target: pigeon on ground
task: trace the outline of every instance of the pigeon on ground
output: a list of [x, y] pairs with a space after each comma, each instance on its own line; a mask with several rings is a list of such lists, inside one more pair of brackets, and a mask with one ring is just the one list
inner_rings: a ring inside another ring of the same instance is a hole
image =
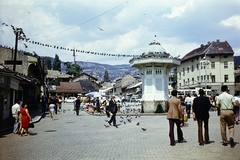
[[148, 129], [142, 128], [143, 131], [146, 131]]
[[139, 122], [135, 125], [139, 125], [141, 123]]
[[104, 123], [104, 125], [106, 128], [110, 126], [109, 125], [105, 125]]

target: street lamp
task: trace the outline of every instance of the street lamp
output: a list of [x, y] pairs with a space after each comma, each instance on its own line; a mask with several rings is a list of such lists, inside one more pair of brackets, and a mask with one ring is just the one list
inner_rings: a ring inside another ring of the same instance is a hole
[[203, 60], [206, 60], [202, 63], [204, 63], [205, 71], [205, 79], [204, 77], [205, 83], [205, 94], [207, 91], [207, 67], [211, 62], [207, 60], [206, 56], [206, 52], [205, 55], [203, 58]]

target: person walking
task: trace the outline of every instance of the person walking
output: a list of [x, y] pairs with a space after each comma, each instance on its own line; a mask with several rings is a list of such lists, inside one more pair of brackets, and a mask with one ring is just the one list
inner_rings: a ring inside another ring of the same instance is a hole
[[20, 105], [21, 101], [18, 99], [17, 99], [15, 104], [13, 105], [11, 109], [12, 113], [12, 116], [14, 119], [13, 133], [17, 134], [18, 133], [19, 123], [19, 117], [18, 117], [20, 113]]
[[55, 107], [56, 109], [55, 105], [55, 101], [52, 96], [50, 99], [49, 109], [51, 120], [53, 120], [53, 118], [55, 111]]
[[41, 103], [42, 107], [42, 113], [45, 113], [47, 106], [47, 98], [44, 94], [42, 97]]
[[198, 130], [198, 139], [199, 145], [203, 146], [204, 144], [203, 137], [203, 133], [202, 126], [204, 122], [204, 136], [205, 144], [209, 144], [209, 111], [211, 107], [211, 105], [210, 101], [208, 97], [204, 96], [205, 93], [203, 89], [200, 89], [199, 92], [200, 96], [194, 99], [192, 109], [193, 107], [193, 112], [195, 115], [196, 120], [197, 118]]
[[226, 125], [228, 126], [230, 139], [230, 143], [231, 147], [234, 147], [234, 122], [235, 124], [233, 108], [236, 104], [233, 96], [228, 93], [228, 89], [227, 85], [223, 85], [221, 88], [222, 93], [218, 96], [216, 103], [216, 107], [219, 108], [220, 108], [220, 125], [222, 141], [222, 145], [226, 146], [228, 145], [228, 141], [226, 135]]
[[24, 104], [24, 106], [21, 110], [22, 119], [21, 117], [22, 125], [22, 127], [20, 132], [21, 136], [23, 136], [23, 132], [25, 128], [26, 133], [25, 131], [25, 136], [27, 136], [29, 134], [28, 131], [29, 122], [31, 121], [31, 117], [27, 108], [29, 106], [26, 104]]
[[76, 112], [77, 117], [79, 115], [79, 111], [81, 103], [80, 97], [79, 95], [74, 103], [74, 105]]
[[188, 116], [188, 118], [190, 118], [191, 108], [192, 100], [190, 94], [187, 94], [187, 97], [185, 99], [186, 109]]
[[109, 103], [109, 111], [111, 112], [109, 112], [111, 116], [110, 120], [108, 122], [110, 126], [113, 121], [113, 127], [114, 125], [117, 129], [118, 126], [116, 124], [116, 118], [117, 108], [117, 104], [115, 100], [115, 95], [112, 95], [110, 100]]
[[62, 100], [63, 102], [62, 97], [58, 97], [58, 104], [60, 112], [62, 109]]
[[107, 117], [110, 117], [109, 111], [110, 113], [109, 108], [109, 96], [107, 96], [105, 100], [102, 102], [102, 106], [103, 106], [106, 113]]
[[174, 130], [174, 123], [176, 124], [177, 128], [177, 132], [178, 142], [181, 143], [182, 143], [184, 139], [183, 137], [183, 133], [181, 129], [180, 125], [182, 121], [182, 113], [181, 100], [177, 98], [177, 90], [173, 90], [171, 93], [172, 97], [171, 98], [167, 100], [165, 108], [168, 113], [167, 114], [167, 118], [169, 121], [169, 131], [170, 145], [173, 146], [175, 145]]
[[238, 125], [239, 125], [239, 121], [238, 123], [239, 119], [239, 110], [240, 102], [240, 98], [239, 98], [237, 93], [235, 93], [234, 96], [235, 101], [236, 105], [233, 110], [234, 112], [235, 120], [235, 124]]

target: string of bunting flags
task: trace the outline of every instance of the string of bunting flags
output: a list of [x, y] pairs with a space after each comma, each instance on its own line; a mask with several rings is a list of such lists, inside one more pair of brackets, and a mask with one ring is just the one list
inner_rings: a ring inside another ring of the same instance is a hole
[[[38, 42], [36, 41], [30, 40], [30, 38], [26, 38], [26, 37], [24, 33], [25, 38], [21, 38], [17, 39], [31, 44], [38, 45], [46, 47], [49, 47], [54, 49], [58, 49], [63, 50], [70, 51], [74, 52], [73, 51], [81, 53], [91, 54], [95, 55], [108, 56], [125, 57], [134, 57], [138, 55], [134, 55], [120, 54], [116, 54], [106, 53], [102, 53], [91, 51], [81, 50], [77, 49], [73, 49], [60, 46], [47, 44], [45, 43]], [[2, 25], [9, 26], [8, 24], [4, 23], [2, 23]], [[26, 49], [27, 48], [29, 47], [24, 43], [23, 43]], [[15, 29], [13, 25], [10, 26], [14, 29], [13, 30]], [[22, 29], [20, 28], [22, 33], [23, 33]]]
[[46, 44], [40, 42], [28, 40], [24, 40], [27, 42], [32, 44], [39, 45], [46, 47], [51, 47], [49, 48], [64, 50], [69, 51], [73, 51], [81, 53], [92, 54], [96, 55], [109, 56], [125, 57], [134, 57], [134, 55], [117, 54], [103, 53], [101, 53], [92, 51], [88, 51], [76, 49], [66, 48], [61, 46]]

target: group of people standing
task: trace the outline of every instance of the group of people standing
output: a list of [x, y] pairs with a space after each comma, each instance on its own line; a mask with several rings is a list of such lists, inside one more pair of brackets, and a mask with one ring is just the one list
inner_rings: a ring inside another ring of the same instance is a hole
[[58, 110], [61, 110], [62, 103], [63, 101], [61, 97], [54, 96], [50, 96], [48, 99], [45, 95], [43, 95], [41, 101], [42, 109], [42, 113], [44, 113], [48, 110], [50, 114], [51, 119], [53, 120], [54, 113], [55, 114], [57, 114]]
[[28, 104], [26, 103], [23, 104], [23, 107], [20, 106], [22, 106], [22, 102], [18, 99], [17, 99], [15, 104], [13, 105], [11, 109], [13, 118], [14, 118], [14, 122], [13, 133], [18, 134], [22, 136], [23, 136], [24, 131], [25, 129], [25, 135], [26, 137], [29, 133], [28, 131], [29, 125], [29, 124], [32, 119], [29, 113], [28, 106]]
[[[222, 145], [227, 146], [228, 144], [228, 140], [226, 134], [226, 126], [229, 130], [229, 141], [232, 148], [235, 144], [234, 139], [234, 125], [238, 123], [239, 117], [238, 112], [239, 114], [239, 104], [240, 100], [237, 95], [233, 96], [228, 93], [229, 91], [227, 86], [223, 85], [221, 88], [222, 93], [216, 98], [216, 107], [219, 108], [220, 114], [220, 128], [222, 140]], [[212, 106], [211, 101], [210, 103], [210, 98], [206, 96], [204, 90], [200, 88], [199, 92], [199, 96], [196, 96], [191, 102], [188, 95], [189, 99], [185, 100], [185, 103], [187, 110], [188, 115], [190, 119], [190, 111], [192, 105], [192, 112], [197, 122], [198, 128], [198, 141], [200, 146], [210, 143], [209, 138], [209, 111]], [[167, 118], [169, 121], [169, 129], [170, 145], [173, 146], [175, 145], [174, 130], [174, 123], [176, 124], [177, 130], [178, 142], [181, 143], [185, 141], [183, 137], [183, 133], [181, 129], [181, 125], [183, 117], [182, 114], [182, 105], [181, 101], [177, 96], [177, 90], [173, 90], [171, 93], [172, 97], [168, 99], [165, 106], [167, 112]], [[203, 124], [204, 126], [204, 135], [203, 132]], [[236, 117], [237, 114], [237, 119]]]

